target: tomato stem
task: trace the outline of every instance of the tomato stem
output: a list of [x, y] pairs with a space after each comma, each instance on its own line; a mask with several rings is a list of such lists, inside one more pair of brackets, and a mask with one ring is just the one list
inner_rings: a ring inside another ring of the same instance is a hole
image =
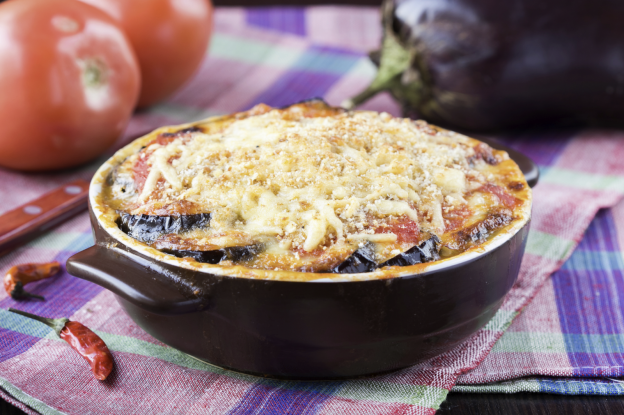
[[105, 83], [105, 70], [102, 64], [96, 60], [92, 59], [85, 62], [82, 76], [83, 84], [88, 87], [99, 87]]

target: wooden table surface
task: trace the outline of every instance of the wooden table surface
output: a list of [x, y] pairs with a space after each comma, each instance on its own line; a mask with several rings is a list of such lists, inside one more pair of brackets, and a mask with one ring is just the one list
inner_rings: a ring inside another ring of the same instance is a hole
[[449, 393], [447, 400], [443, 403], [437, 415], [529, 415], [591, 415], [595, 414], [606, 415], [619, 415], [624, 414], [624, 396], [594, 396], [582, 395], [576, 396], [539, 393], [495, 394], [477, 394]]
[[[500, 394], [475, 394], [449, 393], [447, 400], [443, 403], [437, 414], [442, 415], [485, 415], [489, 414], [520, 415], [583, 415], [587, 414], [616, 415], [624, 414], [624, 396], [570, 396], [536, 393]], [[335, 4], [375, 6], [381, 4], [381, 0], [342, 0], [338, 1], [316, 0], [289, 1], [281, 0], [213, 0], [214, 4], [220, 6], [301, 6], [319, 4]], [[26, 415], [21, 410], [0, 399], [0, 415]]]

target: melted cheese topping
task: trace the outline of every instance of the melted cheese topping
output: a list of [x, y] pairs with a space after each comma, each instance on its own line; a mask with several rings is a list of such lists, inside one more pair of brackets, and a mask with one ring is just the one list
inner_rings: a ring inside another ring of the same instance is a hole
[[[237, 121], [218, 134], [195, 134], [187, 144], [178, 139], [166, 145], [154, 144], [148, 147], [150, 172], [138, 199], [144, 203], [132, 213], [148, 212], [151, 202], [169, 204], [187, 200], [212, 213], [211, 227], [216, 234], [234, 229], [256, 236], [283, 236], [282, 243], [311, 252], [332, 236], [338, 244], [347, 240], [396, 241], [394, 234], [375, 234], [370, 227], [370, 217], [405, 216], [420, 223], [422, 228], [439, 234], [446, 230], [441, 211], [445, 195], [452, 200], [462, 200], [466, 190], [467, 158], [472, 151], [464, 137], [451, 134], [433, 134], [426, 128], [408, 119], [396, 119], [384, 114], [369, 112], [345, 114], [335, 117], [304, 118], [299, 120], [285, 120], [280, 111], [272, 111], [266, 114]], [[164, 180], [161, 186], [156, 186], [161, 176]]]
[[[186, 232], [183, 239], [168, 236], [156, 241], [155, 248], [205, 250], [262, 243], [263, 249], [258, 261], [246, 265], [263, 269], [324, 270], [343, 260], [365, 242], [374, 242], [379, 263], [411, 248], [420, 241], [419, 234], [436, 234], [444, 241], [447, 251], [467, 249], [462, 239], [475, 237], [457, 232], [484, 221], [497, 208], [505, 211], [489, 221], [503, 227], [508, 224], [516, 205], [530, 203], [530, 193], [517, 167], [506, 154], [465, 136], [433, 127], [424, 122], [397, 118], [373, 112], [342, 112], [333, 108], [329, 114], [304, 115], [305, 103], [282, 110], [264, 109], [206, 124], [195, 123], [205, 128], [178, 134], [171, 127], [168, 139], [160, 140], [157, 132], [140, 140], [145, 147], [125, 160], [117, 170], [110, 197], [115, 208], [132, 214], [171, 215], [190, 213], [211, 213], [210, 228]], [[397, 234], [396, 222], [412, 228], [412, 240]], [[511, 195], [501, 187], [520, 179], [522, 190]], [[314, 261], [325, 264], [316, 268]]]

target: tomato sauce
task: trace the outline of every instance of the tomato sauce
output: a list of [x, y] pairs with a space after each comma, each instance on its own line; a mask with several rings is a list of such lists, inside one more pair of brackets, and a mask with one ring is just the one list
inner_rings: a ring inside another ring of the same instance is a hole
[[490, 183], [486, 183], [488, 184], [483, 185], [479, 190], [483, 192], [487, 192], [496, 195], [504, 206], [508, 208], [513, 208], [519, 205], [522, 201], [514, 196], [510, 194], [503, 188], [499, 186]]
[[142, 152], [139, 156], [133, 167], [132, 171], [135, 184], [135, 188], [136, 188], [139, 194], [141, 193], [148, 175], [149, 173], [149, 168], [148, 164], [149, 154]]
[[448, 232], [462, 227], [466, 220], [466, 219], [470, 217], [472, 213], [470, 209], [465, 205], [455, 208], [451, 206], [443, 205], [443, 216], [445, 224], [445, 230]]
[[[177, 139], [182, 139], [183, 142], [189, 141], [191, 137], [190, 133], [197, 132], [202, 132], [203, 130], [197, 127], [193, 127], [169, 133], [162, 133], [154, 140], [145, 145], [145, 148], [139, 153], [139, 157], [133, 167], [133, 175], [135, 183], [135, 187], [140, 194], [145, 184], [145, 182], [149, 174], [149, 170], [148, 159], [154, 151], [145, 151], [145, 149], [154, 144], [165, 146]], [[174, 157], [169, 159], [169, 163], [176, 158]], [[158, 182], [162, 182], [165, 180], [161, 178]]]
[[420, 238], [419, 224], [406, 216], [402, 216], [386, 224], [386, 226], [379, 226], [374, 229], [376, 234], [393, 233], [397, 236], [397, 242], [409, 242], [418, 243]]

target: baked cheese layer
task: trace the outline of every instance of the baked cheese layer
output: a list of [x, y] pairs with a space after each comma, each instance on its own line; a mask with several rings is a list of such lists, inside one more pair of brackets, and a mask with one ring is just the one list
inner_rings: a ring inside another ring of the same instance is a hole
[[499, 230], [509, 226], [530, 203], [530, 191], [518, 167], [505, 152], [497, 151], [476, 140], [417, 121], [369, 111], [343, 111], [319, 102], [307, 102], [279, 110], [261, 105], [245, 113], [157, 131], [141, 139], [142, 149], [128, 157], [112, 174], [106, 194], [107, 201], [116, 211], [132, 215], [173, 216], [210, 213], [210, 226], [161, 235], [148, 243], [160, 250], [207, 251], [230, 247], [255, 246], [261, 247], [253, 257], [244, 259], [244, 266], [262, 269], [324, 272], [338, 265], [366, 243], [374, 243], [377, 262], [381, 263], [435, 235], [443, 241], [442, 256], [456, 255], [481, 243]]

